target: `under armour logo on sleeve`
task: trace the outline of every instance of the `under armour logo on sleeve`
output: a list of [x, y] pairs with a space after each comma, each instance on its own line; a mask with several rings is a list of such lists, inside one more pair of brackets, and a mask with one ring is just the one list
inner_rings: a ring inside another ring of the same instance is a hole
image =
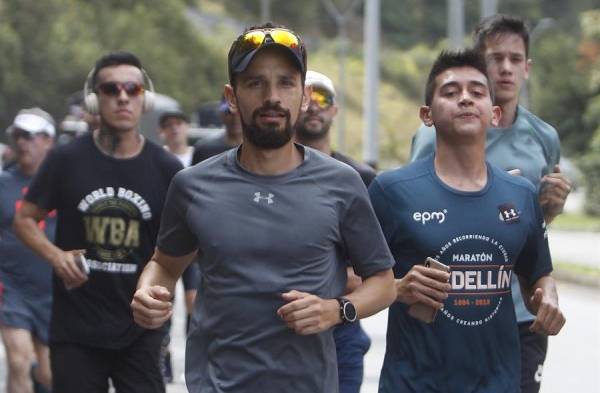
[[262, 195], [261, 192], [255, 192], [253, 201], [256, 203], [260, 203], [262, 201], [267, 201], [265, 202], [269, 205], [274, 203], [274, 194], [270, 193], [269, 193], [265, 196]]

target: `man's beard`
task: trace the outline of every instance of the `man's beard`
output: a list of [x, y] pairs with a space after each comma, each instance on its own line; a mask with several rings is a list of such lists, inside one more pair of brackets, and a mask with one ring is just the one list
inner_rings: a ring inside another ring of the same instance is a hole
[[[288, 143], [292, 138], [294, 134], [294, 128], [291, 124], [291, 116], [289, 110], [283, 109], [279, 104], [273, 105], [268, 103], [255, 110], [252, 114], [252, 122], [248, 124], [240, 117], [244, 137], [252, 144], [260, 148], [267, 149], [276, 149], [281, 147]], [[277, 111], [284, 115], [286, 119], [283, 129], [278, 129], [276, 125], [272, 126], [260, 127], [257, 122], [257, 118], [265, 111]]]
[[[331, 126], [331, 122], [326, 122], [322, 117], [318, 115], [310, 114], [310, 112], [306, 112], [302, 114], [296, 125], [296, 135], [300, 140], [313, 141], [321, 139], [327, 135]], [[313, 117], [316, 116], [321, 120], [321, 127], [317, 129], [311, 128], [306, 126], [306, 122], [310, 121], [310, 117]]]

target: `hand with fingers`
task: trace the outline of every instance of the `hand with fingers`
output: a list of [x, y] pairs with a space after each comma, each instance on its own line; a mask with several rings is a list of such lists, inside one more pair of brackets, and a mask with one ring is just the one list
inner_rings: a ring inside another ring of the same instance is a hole
[[340, 315], [340, 309], [338, 301], [334, 299], [324, 299], [312, 294], [293, 290], [286, 293], [282, 294], [282, 298], [288, 303], [277, 310], [277, 314], [286, 324], [289, 328], [294, 330], [297, 334], [304, 335], [316, 334], [324, 331], [341, 322]]
[[88, 279], [87, 275], [77, 262], [75, 257], [85, 254], [85, 250], [77, 250], [63, 251], [61, 250], [55, 257], [50, 260], [50, 262], [55, 272], [63, 281], [66, 288], [71, 289], [82, 286]]
[[171, 316], [173, 312], [172, 296], [168, 289], [162, 286], [156, 285], [152, 286], [141, 287], [136, 290], [131, 305], [134, 319], [137, 324], [147, 329], [156, 329], [163, 325]]
[[555, 165], [553, 172], [541, 178], [541, 190], [539, 198], [540, 205], [544, 213], [544, 217], [547, 223], [549, 223], [558, 215], [562, 213], [567, 197], [571, 190], [571, 184], [567, 177], [562, 173], [559, 166]]
[[410, 270], [403, 278], [395, 280], [397, 296], [396, 300], [409, 305], [416, 303], [420, 303], [437, 309], [441, 309], [443, 305], [443, 301], [448, 298], [448, 292], [452, 289], [449, 283], [450, 273], [443, 271], [429, 268], [422, 265], [414, 265]]
[[564, 325], [566, 320], [555, 299], [549, 296], [545, 296], [544, 292], [542, 288], [537, 288], [531, 298], [530, 303], [535, 312], [536, 318], [530, 327], [529, 330], [536, 333], [546, 335], [554, 335], [558, 334]]

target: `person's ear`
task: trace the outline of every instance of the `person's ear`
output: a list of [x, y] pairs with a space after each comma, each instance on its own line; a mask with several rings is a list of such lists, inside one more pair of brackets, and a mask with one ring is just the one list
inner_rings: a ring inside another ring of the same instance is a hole
[[425, 105], [420, 107], [419, 112], [419, 116], [422, 121], [425, 125], [430, 127], [434, 125], [433, 122], [431, 111], [431, 107]]
[[499, 106], [494, 105], [493, 107], [492, 105], [492, 113], [491, 124], [494, 128], [499, 126], [502, 115], [502, 108]]
[[229, 108], [231, 113], [235, 114], [239, 113], [238, 105], [236, 95], [235, 97], [235, 92], [233, 88], [230, 84], [226, 84], [224, 88], [224, 95], [226, 99], [228, 102]]
[[312, 86], [306, 85], [305, 84], [304, 88], [302, 100], [301, 109], [303, 112], [307, 110], [309, 106], [312, 93]]
[[332, 117], [335, 117], [337, 115], [338, 111], [338, 106], [336, 104], [332, 104], [332, 105], [330, 109], [330, 110], [332, 113]]
[[532, 59], [527, 59], [526, 62], [525, 67], [524, 80], [528, 80], [529, 78], [529, 73], [531, 68], [533, 64]]

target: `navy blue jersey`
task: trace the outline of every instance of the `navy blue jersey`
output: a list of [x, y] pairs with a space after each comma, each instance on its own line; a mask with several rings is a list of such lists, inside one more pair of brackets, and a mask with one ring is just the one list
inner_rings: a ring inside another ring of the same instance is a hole
[[426, 257], [432, 257], [451, 267], [451, 292], [433, 324], [427, 324], [407, 315], [408, 305], [397, 302], [391, 306], [389, 312], [386, 353], [380, 381], [380, 392], [519, 392], [520, 368], [518, 335], [510, 288], [511, 276], [516, 273], [530, 285], [552, 270], [544, 220], [533, 185], [523, 178], [510, 175], [488, 164], [488, 182], [482, 190], [475, 192], [461, 192], [447, 186], [435, 174], [432, 155], [405, 167], [379, 175], [369, 188], [372, 202], [396, 262], [394, 273], [397, 278], [403, 277], [415, 264], [421, 264]]

